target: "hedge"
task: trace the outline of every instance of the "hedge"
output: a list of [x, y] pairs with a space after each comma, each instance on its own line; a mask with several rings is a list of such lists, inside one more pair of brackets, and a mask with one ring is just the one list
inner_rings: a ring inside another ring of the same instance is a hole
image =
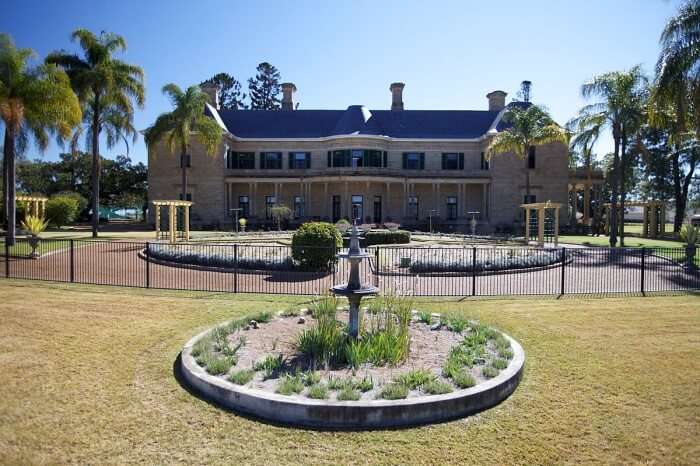
[[[533, 250], [517, 251], [484, 249], [478, 252], [475, 266], [477, 272], [510, 270], [549, 266], [563, 262], [563, 253], [559, 249], [551, 251]], [[473, 268], [472, 259], [472, 251], [466, 248], [463, 252], [452, 249], [437, 249], [414, 250], [409, 269], [411, 273], [471, 272]]]
[[234, 257], [234, 245], [219, 246], [197, 245], [174, 245], [158, 243], [151, 243], [149, 247], [149, 257], [153, 259], [190, 265], [233, 269], [237, 266], [242, 269], [261, 270], [291, 270], [295, 268], [294, 262], [290, 256], [288, 248], [284, 247], [276, 247], [238, 246], [238, 258]]
[[411, 237], [410, 232], [402, 230], [391, 231], [389, 230], [371, 230], [365, 234], [366, 245], [369, 246], [373, 245], [394, 244], [405, 244], [409, 243]]
[[47, 201], [45, 213], [48, 220], [55, 226], [60, 227], [74, 223], [80, 212], [80, 203], [79, 199], [71, 195], [56, 195]]
[[342, 246], [342, 238], [337, 228], [332, 224], [325, 222], [310, 222], [302, 224], [292, 237], [292, 257], [301, 268], [309, 270], [327, 270], [337, 262], [337, 249]]

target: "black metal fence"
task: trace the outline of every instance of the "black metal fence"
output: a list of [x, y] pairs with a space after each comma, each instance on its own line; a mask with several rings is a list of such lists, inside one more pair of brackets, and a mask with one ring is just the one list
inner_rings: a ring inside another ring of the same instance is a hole
[[[700, 276], [697, 257], [689, 258], [686, 248], [555, 248], [539, 249], [524, 247], [397, 247], [369, 248], [370, 258], [362, 262], [360, 271], [363, 282], [373, 284], [385, 291], [425, 296], [487, 296], [639, 293], [700, 290]], [[0, 270], [0, 277], [118, 286], [243, 293], [296, 294], [311, 295], [325, 293], [331, 286], [347, 279], [350, 264], [343, 259], [323, 265], [304, 266], [292, 257], [292, 247], [279, 245], [198, 243], [194, 244], [90, 240], [41, 240], [32, 255], [32, 245], [22, 238], [13, 247], [0, 250], [4, 263]], [[307, 247], [307, 253], [324, 253], [331, 260], [337, 252]]]

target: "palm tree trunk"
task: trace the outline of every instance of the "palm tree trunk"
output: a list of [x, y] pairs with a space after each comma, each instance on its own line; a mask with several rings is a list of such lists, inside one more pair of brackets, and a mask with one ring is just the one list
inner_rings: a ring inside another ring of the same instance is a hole
[[672, 163], [672, 174], [674, 191], [675, 209], [675, 214], [673, 231], [676, 233], [680, 232], [682, 225], [685, 208], [685, 204], [682, 192], [680, 168], [680, 162], [679, 160], [680, 156], [677, 146], [671, 159]]
[[618, 213], [617, 209], [618, 203], [618, 186], [620, 158], [619, 154], [620, 150], [620, 141], [619, 136], [614, 135], [614, 154], [611, 184], [611, 196], [610, 219], [610, 235], [609, 239], [610, 247], [615, 247], [617, 243]]
[[530, 202], [530, 177], [529, 160], [529, 156], [530, 146], [526, 144], [525, 149], [525, 180], [526, 186], [525, 184], [526, 196], [527, 202]]
[[97, 239], [99, 228], [99, 207], [100, 185], [100, 166], [99, 143], [100, 124], [99, 120], [100, 114], [100, 109], [99, 96], [95, 96], [93, 111], [92, 134], [92, 212], [92, 237]]
[[6, 235], [6, 246], [12, 246], [15, 244], [16, 222], [16, 205], [15, 192], [16, 188], [15, 177], [15, 156], [14, 135], [9, 126], [6, 125], [3, 150], [4, 154], [3, 164], [4, 172], [4, 200], [7, 230]]
[[627, 138], [623, 135], [621, 146], [620, 171], [619, 181], [620, 185], [620, 215], [619, 222], [620, 226], [619, 231], [619, 239], [620, 247], [624, 247], [624, 224], [625, 214], [626, 188], [625, 184], [627, 173], [626, 174], [627, 166]]

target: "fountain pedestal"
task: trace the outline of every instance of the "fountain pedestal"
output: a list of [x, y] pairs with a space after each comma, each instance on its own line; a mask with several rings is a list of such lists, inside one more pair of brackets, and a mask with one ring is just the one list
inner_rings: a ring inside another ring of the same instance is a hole
[[377, 287], [370, 285], [362, 285], [359, 274], [359, 264], [366, 258], [370, 257], [370, 254], [364, 253], [360, 250], [358, 232], [356, 224], [353, 224], [348, 252], [344, 253], [338, 254], [338, 259], [347, 259], [350, 263], [350, 271], [347, 284], [336, 285], [330, 288], [330, 292], [337, 296], [346, 296], [349, 302], [349, 335], [353, 338], [357, 338], [359, 335], [361, 319], [360, 304], [363, 297], [376, 295], [380, 291]]

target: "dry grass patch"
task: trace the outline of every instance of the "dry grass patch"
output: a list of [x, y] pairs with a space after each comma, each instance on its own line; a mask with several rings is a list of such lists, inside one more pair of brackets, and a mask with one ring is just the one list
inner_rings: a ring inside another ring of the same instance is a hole
[[419, 308], [434, 312], [457, 311], [486, 322], [518, 339], [526, 349], [526, 371], [520, 387], [506, 402], [477, 416], [453, 422], [411, 429], [367, 432], [318, 432], [273, 426], [219, 409], [185, 391], [173, 377], [173, 364], [183, 344], [195, 333], [231, 318], [265, 310], [278, 311], [306, 302], [307, 298], [191, 293], [67, 285], [1, 280], [0, 285], [2, 330], [0, 337], [0, 463], [109, 463], [332, 464], [369, 463], [392, 464], [507, 463], [628, 462], [691, 464], [700, 456], [700, 397], [697, 386], [700, 375], [700, 296], [556, 300], [418, 301]]

